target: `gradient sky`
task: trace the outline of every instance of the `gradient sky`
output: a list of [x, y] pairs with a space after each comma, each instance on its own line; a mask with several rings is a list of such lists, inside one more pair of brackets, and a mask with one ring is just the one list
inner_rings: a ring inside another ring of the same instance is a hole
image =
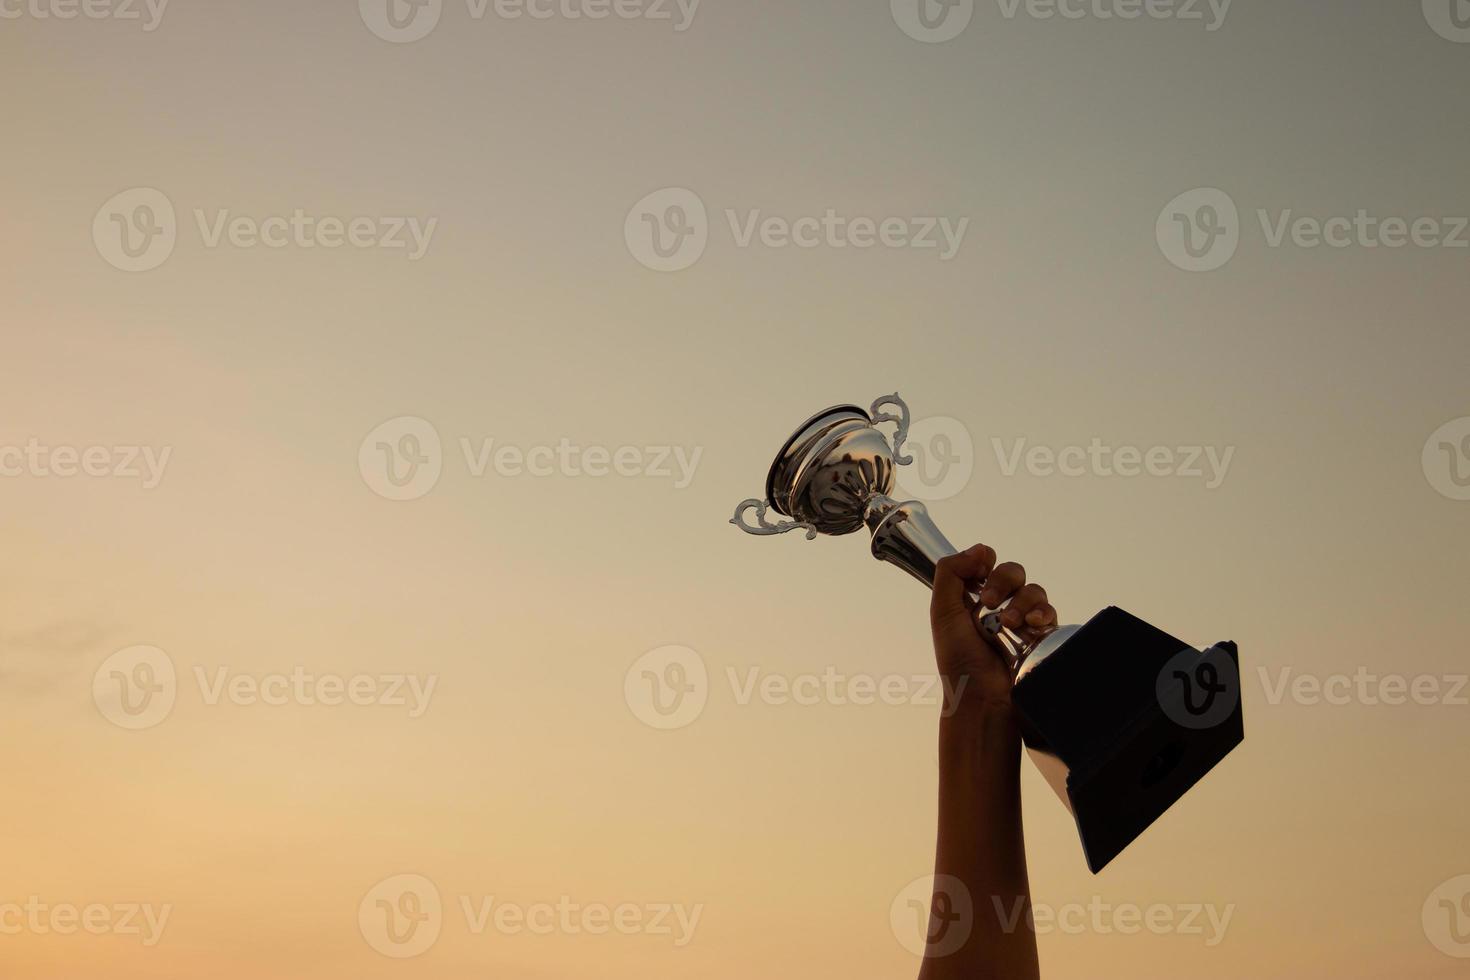
[[[1421, 910], [1440, 885], [1470, 872], [1469, 706], [1273, 703], [1260, 675], [1464, 674], [1470, 509], [1420, 457], [1430, 433], [1470, 414], [1470, 249], [1271, 246], [1257, 216], [1470, 216], [1469, 44], [1438, 35], [1417, 3], [1232, 4], [1224, 21], [1040, 19], [979, 1], [967, 31], [941, 45], [912, 39], [879, 0], [703, 0], [691, 21], [473, 18], [464, 1], [447, 0], [437, 29], [413, 44], [380, 40], [352, 2], [173, 0], [154, 31], [133, 20], [0, 18], [5, 158], [0, 445], [170, 447], [163, 480], [18, 474], [0, 478], [0, 524], [11, 560], [0, 580], [0, 730], [6, 738], [0, 901], [173, 907], [157, 946], [126, 936], [0, 935], [0, 958], [13, 978], [690, 978], [911, 976], [919, 964], [889, 929], [890, 903], [933, 862], [935, 708], [737, 703], [725, 673], [916, 675], [932, 668], [923, 589], [870, 559], [860, 539], [752, 539], [725, 523], [794, 425], [823, 406], [901, 391], [920, 417], [945, 417], [973, 442], [973, 479], [930, 509], [957, 544], [983, 540], [1029, 567], [1069, 622], [1116, 602], [1190, 642], [1240, 642], [1248, 741], [1098, 878], [1088, 874], [1069, 817], [1028, 762], [1023, 792], [1036, 903], [1234, 906], [1224, 940], [1089, 931], [1040, 939], [1047, 977], [1451, 978], [1465, 968], [1427, 937]], [[472, 934], [456, 906], [491, 895], [502, 901], [704, 905], [696, 937]], [[193, 214], [292, 215], [438, 220], [428, 252], [206, 246]], [[969, 219], [961, 250], [740, 247], [724, 213]], [[194, 668], [233, 674], [435, 675], [438, 688], [421, 718], [388, 706], [207, 704]], [[698, 447], [695, 478], [471, 475], [459, 439], [518, 446]], [[1234, 447], [1226, 478], [1006, 475], [994, 448], [1039, 446]], [[405, 872], [432, 879], [448, 907], [438, 943], [414, 960], [380, 956], [359, 930], [359, 904], [379, 882]], [[624, 701], [625, 674], [647, 652], [675, 643], [698, 651], [713, 680], [704, 714], [684, 729], [654, 731]], [[93, 701], [93, 677], [112, 653], [141, 644], [165, 650], [180, 673], [174, 712], [141, 732], [112, 725]], [[670, 186], [692, 190], [709, 210], [708, 249], [689, 269], [663, 274], [640, 265], [623, 234], [633, 204]], [[1194, 188], [1219, 188], [1239, 209], [1239, 249], [1222, 269], [1192, 274], [1170, 264], [1154, 231], [1164, 205]], [[440, 482], [417, 500], [374, 494], [357, 458], [368, 432], [403, 415], [428, 420], [444, 442]], [[115, 194], [158, 189], [178, 212], [178, 245], [158, 269], [120, 272], [93, 240], [94, 217]]]

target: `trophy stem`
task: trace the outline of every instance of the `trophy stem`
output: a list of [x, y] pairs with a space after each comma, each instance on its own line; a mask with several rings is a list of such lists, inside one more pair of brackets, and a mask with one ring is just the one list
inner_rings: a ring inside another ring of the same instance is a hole
[[884, 493], [874, 493], [865, 500], [862, 520], [872, 536], [872, 552], [874, 557], [897, 566], [932, 589], [937, 563], [944, 558], [959, 552], [937, 527], [924, 504], [916, 501], [901, 502]]
[[[925, 505], [916, 501], [899, 502], [887, 494], [874, 493], [865, 500], [862, 519], [872, 535], [872, 552], [874, 557], [899, 567], [932, 589], [938, 561], [959, 552], [932, 520]], [[1018, 632], [1002, 624], [999, 609], [986, 608], [972, 592], [980, 629], [1005, 651], [1013, 673], [1017, 671], [1035, 649], [1056, 627], [1038, 628], [1028, 627]]]

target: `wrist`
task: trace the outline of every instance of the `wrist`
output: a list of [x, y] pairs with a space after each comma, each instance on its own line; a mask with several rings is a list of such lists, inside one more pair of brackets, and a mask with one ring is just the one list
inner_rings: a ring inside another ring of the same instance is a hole
[[1018, 716], [1008, 694], [985, 694], [979, 689], [947, 701], [940, 725], [941, 748], [972, 748], [976, 746], [993, 746], [1008, 747], [1019, 743], [1020, 735]]
[[1011, 684], [1009, 676], [992, 670], [972, 671], [941, 672], [943, 695], [942, 717], [947, 720], [958, 719], [970, 723], [997, 718], [1012, 718], [1014, 710], [1011, 699]]

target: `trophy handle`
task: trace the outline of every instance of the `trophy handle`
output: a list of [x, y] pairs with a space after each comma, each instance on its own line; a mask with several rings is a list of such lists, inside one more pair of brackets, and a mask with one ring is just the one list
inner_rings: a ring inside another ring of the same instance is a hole
[[[890, 421], [898, 423], [893, 445], [893, 459], [899, 465], [907, 465], [913, 462], [913, 457], [902, 453], [902, 448], [908, 436], [911, 419], [909, 407], [897, 392], [875, 400], [869, 410], [874, 425]], [[886, 405], [896, 406], [900, 411], [897, 415], [879, 410]]]
[[[767, 505], [765, 501], [753, 498], [744, 501], [737, 507], [734, 515], [729, 522], [735, 525], [747, 533], [761, 536], [778, 535], [802, 528], [806, 529], [806, 537], [809, 541], [817, 537], [818, 531], [810, 522], [786, 521], [771, 523], [767, 518]], [[756, 513], [756, 524], [749, 523], [745, 517], [745, 512], [753, 508]]]

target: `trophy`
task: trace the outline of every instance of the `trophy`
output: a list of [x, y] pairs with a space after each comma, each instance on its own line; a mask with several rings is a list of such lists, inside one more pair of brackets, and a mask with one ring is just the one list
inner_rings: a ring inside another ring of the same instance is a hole
[[[1202, 652], [1115, 606], [1103, 610], [1082, 625], [1012, 630], [1002, 624], [999, 609], [986, 609], [974, 595], [979, 626], [1005, 655], [1013, 677], [1012, 699], [1028, 754], [1075, 819], [1090, 870], [1099, 872], [1244, 739], [1236, 644], [1224, 641]], [[813, 416], [786, 441], [769, 469], [764, 498], [742, 501], [730, 522], [748, 533], [766, 536], [804, 530], [807, 538], [869, 530], [872, 554], [932, 587], [937, 561], [958, 551], [936, 526], [923, 503], [893, 499], [895, 468], [913, 461], [902, 453], [910, 422], [908, 407], [897, 393], [877, 399], [868, 412], [854, 405], [837, 406]], [[897, 423], [892, 445], [878, 425]], [[770, 509], [789, 520], [771, 521]]]

